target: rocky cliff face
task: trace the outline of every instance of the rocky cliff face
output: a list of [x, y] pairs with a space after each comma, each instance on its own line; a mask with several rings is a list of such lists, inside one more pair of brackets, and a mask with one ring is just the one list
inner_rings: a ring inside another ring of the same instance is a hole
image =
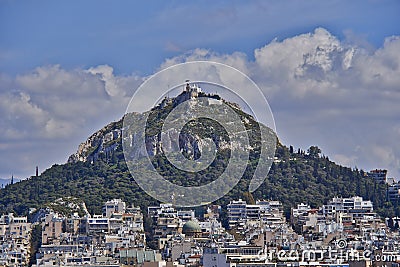
[[68, 159], [68, 163], [71, 163], [80, 161], [84, 162], [88, 161], [93, 162], [98, 158], [100, 154], [109, 154], [116, 150], [120, 142], [122, 130], [122, 127], [119, 125], [122, 125], [121, 121], [115, 122], [109, 124], [89, 137], [85, 142], [80, 144], [76, 153], [72, 154]]
[[[251, 131], [254, 127], [255, 123], [253, 117], [243, 112], [237, 104], [226, 102], [216, 95], [208, 95], [201, 93], [195, 96], [184, 92], [174, 98], [165, 98], [160, 104], [144, 114], [134, 113], [131, 119], [135, 121], [140, 121], [147, 118], [145, 141], [145, 147], [136, 145], [141, 138], [139, 131], [135, 129], [135, 123], [133, 122], [123, 128], [123, 117], [120, 121], [111, 123], [89, 137], [85, 142], [80, 144], [76, 153], [69, 157], [68, 162], [74, 162], [83, 161], [94, 162], [102, 155], [106, 157], [110, 155], [117, 149], [122, 149], [122, 139], [123, 131], [127, 131], [130, 133], [124, 137], [125, 144], [129, 144], [132, 148], [129, 152], [130, 157], [154, 156], [167, 151], [179, 151], [184, 154], [187, 158], [196, 159], [199, 157], [203, 149], [206, 144], [202, 138], [207, 137], [213, 141], [217, 149], [224, 149], [235, 148], [248, 149], [249, 147], [242, 147], [245, 142], [238, 141], [231, 143], [227, 134], [218, 124], [211, 124], [208, 122], [194, 122], [188, 123], [188, 128], [178, 129], [172, 128], [165, 132], [161, 133], [161, 125], [173, 108], [186, 101], [189, 101], [189, 108], [177, 118], [175, 120], [184, 120], [186, 115], [190, 113], [197, 112], [205, 106], [217, 106], [223, 103], [228, 105], [237, 112], [248, 132], [249, 138], [255, 140], [257, 139]], [[203, 102], [197, 101], [197, 97], [205, 97], [210, 100]], [[250, 146], [255, 144], [250, 142]]]

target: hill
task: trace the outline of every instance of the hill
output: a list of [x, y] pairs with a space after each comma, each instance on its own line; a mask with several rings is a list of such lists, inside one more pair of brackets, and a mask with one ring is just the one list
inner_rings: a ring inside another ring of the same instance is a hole
[[[122, 147], [122, 136], [123, 118], [119, 121], [111, 123], [95, 133], [79, 146], [78, 151], [69, 158], [68, 163], [61, 165], [54, 165], [38, 176], [9, 185], [0, 190], [0, 214], [13, 211], [19, 214], [27, 214], [30, 208], [40, 208], [62, 197], [73, 197], [85, 202], [89, 213], [101, 213], [102, 203], [113, 198], [121, 198], [127, 203], [140, 206], [145, 213], [147, 206], [157, 204], [156, 200], [141, 190], [131, 175], [126, 164]], [[308, 203], [313, 207], [321, 206], [334, 196], [350, 197], [357, 195], [373, 201], [375, 209], [383, 216], [392, 216], [400, 212], [399, 208], [386, 200], [386, 186], [368, 178], [362, 170], [353, 169], [341, 166], [331, 161], [315, 146], [310, 147], [308, 151], [294, 150], [292, 146], [286, 147], [277, 141], [274, 161], [270, 171], [262, 185], [252, 194], [255, 199], [270, 199], [282, 201], [287, 216], [290, 212], [290, 208], [300, 203]], [[182, 151], [188, 158], [196, 158], [196, 141], [199, 135], [211, 136], [209, 129], [217, 130], [213, 140], [219, 144], [217, 158], [211, 165], [211, 170], [204, 175], [183, 173], [170, 167], [164, 154], [156, 149], [161, 139], [153, 138], [146, 139], [146, 144], [152, 152], [152, 162], [156, 169], [177, 185], [194, 185], [205, 184], [216, 179], [226, 165], [227, 151], [223, 149], [224, 132], [208, 121], [195, 121], [200, 125], [198, 133], [185, 127], [179, 140]], [[249, 196], [248, 186], [258, 159], [259, 131], [253, 118], [239, 109], [235, 104], [225, 102], [233, 106], [241, 118], [246, 121], [246, 129], [251, 137], [251, 144], [254, 148], [250, 154], [250, 163], [239, 182], [227, 195], [215, 202], [225, 206], [230, 200]], [[172, 99], [167, 99], [149, 111], [149, 115], [162, 121], [177, 103], [179, 97]], [[154, 124], [149, 126], [148, 137], [158, 136], [160, 129], [160, 121], [152, 120]], [[217, 95], [204, 95], [211, 98], [220, 99]]]

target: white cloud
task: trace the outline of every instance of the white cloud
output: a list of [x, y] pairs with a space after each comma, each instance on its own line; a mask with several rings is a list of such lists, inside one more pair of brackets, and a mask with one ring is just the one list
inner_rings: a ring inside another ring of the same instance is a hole
[[367, 85], [379, 87], [386, 91], [389, 90], [400, 92], [400, 75], [400, 36], [387, 38], [386, 39], [383, 47], [377, 50], [371, 55], [362, 55], [355, 60], [355, 66], [360, 72], [360, 81]]
[[177, 64], [186, 62], [199, 61], [205, 60], [219, 62], [236, 68], [245, 73], [248, 73], [248, 62], [246, 54], [239, 52], [235, 52], [231, 54], [219, 54], [207, 49], [196, 49], [186, 53], [179, 56], [167, 59], [161, 65], [159, 69], [161, 70], [170, 66]]
[[87, 72], [94, 75], [99, 74], [100, 76], [101, 81], [103, 81], [105, 85], [105, 89], [108, 95], [112, 97], [121, 94], [120, 89], [117, 84], [117, 80], [116, 78], [113, 74], [113, 68], [107, 65], [98, 65], [100, 66], [90, 68]]
[[[42, 165], [56, 162], [60, 163], [65, 162], [69, 154], [73, 153], [78, 145], [94, 131], [112, 120], [120, 119], [133, 92], [142, 81], [142, 78], [135, 75], [123, 76], [114, 76], [112, 67], [104, 65], [92, 68], [88, 70], [80, 69], [67, 70], [58, 65], [37, 67], [30, 73], [20, 74], [13, 78], [4, 75], [0, 76], [0, 112], [2, 116], [0, 122], [0, 144], [8, 144], [0, 146], [0, 152], [2, 159], [6, 155], [12, 158], [11, 162], [4, 162], [0, 164], [0, 169], [10, 168], [15, 169], [14, 174], [23, 173], [27, 170], [32, 170], [36, 164]], [[29, 163], [20, 164], [22, 159], [32, 159]], [[25, 150], [18, 149], [22, 144], [25, 146]]]
[[357, 156], [352, 155], [352, 156], [345, 155], [341, 154], [335, 154], [334, 156], [333, 154], [332, 160], [339, 164], [343, 165], [344, 166], [353, 166], [351, 167], [357, 166], [357, 160], [358, 160]]
[[[30, 132], [29, 129], [41, 130], [39, 129], [45, 122], [48, 113], [40, 108], [35, 104], [31, 102], [30, 96], [24, 92], [13, 94], [8, 93], [4, 94], [1, 94], [0, 101], [0, 112], [2, 115], [1, 127], [0, 132], [1, 139], [12, 140], [17, 140], [25, 137], [30, 134], [35, 135], [40, 134], [36, 131]], [[20, 129], [20, 125], [23, 125], [23, 129]]]

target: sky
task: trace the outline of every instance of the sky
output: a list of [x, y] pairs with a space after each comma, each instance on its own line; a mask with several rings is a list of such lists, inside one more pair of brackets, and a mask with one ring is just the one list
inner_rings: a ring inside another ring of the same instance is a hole
[[77, 149], [78, 145], [94, 132], [110, 122], [121, 118], [133, 93], [144, 80], [156, 72], [173, 64], [196, 60], [211, 60], [231, 65], [246, 74], [257, 83], [267, 99], [274, 115], [277, 133], [282, 143], [306, 150], [310, 145], [318, 145], [330, 159], [346, 166], [367, 170], [378, 168], [387, 168], [391, 177], [400, 178], [400, 1], [394, 1], [217, 1], [106, 1], [100, 0], [74, 1], [50, 0], [28, 1], [0, 0], [0, 178], [16, 177], [25, 178], [35, 174], [35, 165], [42, 171], [54, 164], [63, 164]]

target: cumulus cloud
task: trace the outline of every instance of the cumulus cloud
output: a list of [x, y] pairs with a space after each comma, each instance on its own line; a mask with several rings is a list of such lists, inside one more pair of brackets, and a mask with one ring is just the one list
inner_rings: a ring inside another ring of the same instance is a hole
[[164, 69], [173, 65], [186, 62], [201, 61], [205, 60], [217, 62], [232, 66], [236, 68], [245, 73], [247, 73], [248, 62], [246, 54], [241, 52], [235, 52], [231, 54], [219, 54], [207, 49], [202, 49], [198, 48], [178, 56], [171, 58], [165, 60], [161, 65], [159, 69], [160, 70]]
[[367, 85], [376, 86], [381, 88], [386, 91], [389, 90], [400, 92], [400, 78], [398, 74], [400, 73], [400, 37], [398, 36], [386, 38], [383, 47], [377, 50], [371, 55], [365, 55], [358, 57], [355, 61], [355, 68], [360, 69], [360, 81]]
[[0, 113], [3, 117], [0, 121], [0, 153], [4, 159], [8, 155], [11, 159], [0, 163], [0, 169], [13, 169], [14, 174], [24, 173], [28, 170], [34, 170], [35, 164], [49, 166], [49, 164], [65, 162], [69, 154], [73, 153], [79, 143], [94, 131], [110, 121], [121, 118], [132, 94], [143, 79], [135, 75], [123, 76], [114, 76], [112, 67], [103, 65], [87, 69], [79, 69], [67, 70], [58, 65], [38, 67], [29, 73], [20, 74], [13, 78], [4, 75], [0, 76]]

